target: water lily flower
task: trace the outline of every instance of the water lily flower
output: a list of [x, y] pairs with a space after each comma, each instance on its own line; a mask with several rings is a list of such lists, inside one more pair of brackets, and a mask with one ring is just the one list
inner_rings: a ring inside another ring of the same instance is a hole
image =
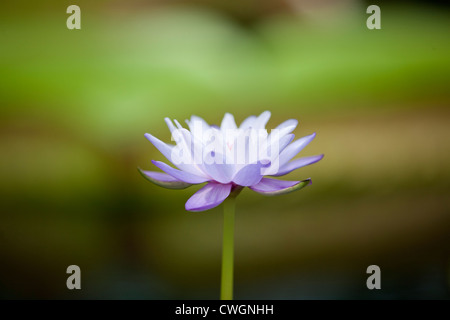
[[243, 187], [247, 187], [256, 192], [268, 196], [285, 194], [303, 188], [311, 183], [311, 179], [299, 181], [292, 181], [273, 179], [266, 176], [283, 176], [297, 169], [317, 162], [323, 158], [323, 154], [319, 155], [304, 157], [292, 160], [300, 151], [314, 139], [315, 133], [301, 138], [293, 142], [294, 136], [292, 132], [298, 124], [297, 120], [291, 119], [282, 123], [268, 134], [265, 127], [271, 115], [268, 110], [257, 116], [251, 116], [244, 120], [238, 128], [232, 115], [226, 112], [220, 127], [208, 125], [206, 121], [199, 117], [193, 115], [190, 120], [186, 120], [189, 130], [182, 127], [179, 122], [175, 120], [175, 126], [169, 118], [165, 120], [172, 134], [172, 139], [176, 141], [176, 145], [168, 145], [147, 132], [145, 136], [177, 169], [170, 166], [164, 162], [152, 160], [153, 164], [164, 172], [148, 171], [139, 169], [142, 175], [150, 181], [162, 187], [174, 189], [182, 189], [195, 184], [208, 183], [198, 191], [185, 203], [185, 209], [189, 211], [203, 211], [219, 206], [228, 196], [237, 194]]
[[293, 131], [298, 124], [297, 120], [291, 119], [284, 122], [268, 133], [265, 127], [270, 117], [270, 112], [266, 111], [260, 115], [248, 117], [237, 127], [233, 115], [226, 113], [220, 126], [208, 125], [206, 121], [194, 115], [190, 120], [186, 120], [189, 130], [185, 128], [176, 120], [165, 119], [176, 145], [168, 145], [147, 132], [145, 136], [177, 169], [161, 161], [152, 161], [154, 165], [164, 172], [160, 172], [139, 170], [144, 177], [154, 183], [165, 188], [182, 189], [195, 184], [207, 183], [189, 198], [185, 205], [187, 211], [204, 211], [215, 207], [224, 202], [224, 218], [221, 283], [221, 299], [230, 301], [233, 297], [234, 218], [235, 212], [235, 198], [245, 186], [254, 191], [267, 196], [284, 194], [298, 190], [310, 184], [312, 179], [297, 181], [278, 180], [267, 176], [283, 176], [299, 168], [315, 163], [322, 159], [323, 155], [308, 156], [292, 160], [300, 151], [314, 139], [315, 133], [301, 138], [293, 142], [294, 136]]

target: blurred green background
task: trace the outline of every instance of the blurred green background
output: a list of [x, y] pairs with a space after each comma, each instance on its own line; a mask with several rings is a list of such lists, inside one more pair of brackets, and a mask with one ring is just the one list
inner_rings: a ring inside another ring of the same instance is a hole
[[[150, 159], [164, 159], [144, 136], [147, 131], [167, 142], [171, 138], [162, 118], [167, 116], [183, 121], [195, 113], [211, 123], [220, 123], [225, 112], [232, 112], [239, 123], [249, 115], [271, 110], [270, 129], [289, 118], [298, 118], [297, 138], [317, 131], [317, 137], [301, 155], [325, 154], [325, 158], [317, 164], [298, 170], [286, 177], [291, 180], [312, 177], [313, 185], [299, 192], [279, 197], [265, 197], [245, 189], [238, 198], [236, 222], [235, 299], [450, 299], [450, 9], [440, 2], [260, 0], [230, 1], [138, 1], [53, 1], [40, 2], [18, 1], [0, 4], [0, 202], [0, 298], [13, 299], [215, 299], [219, 298], [222, 220], [221, 207], [202, 213], [185, 213], [184, 203], [199, 187], [178, 191], [162, 189], [144, 180], [135, 168], [153, 169]], [[66, 267], [73, 264], [81, 267], [82, 291], [66, 289]], [[373, 263], [381, 267], [382, 290], [368, 290], [366, 268]], [[381, 6], [381, 30], [368, 30], [366, 8], [370, 3]], [[81, 7], [81, 30], [66, 29], [67, 7], [73, 3]]]

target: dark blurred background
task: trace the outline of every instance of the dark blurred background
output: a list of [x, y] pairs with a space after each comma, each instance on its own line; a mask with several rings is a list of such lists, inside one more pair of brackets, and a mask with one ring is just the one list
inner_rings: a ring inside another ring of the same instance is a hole
[[[325, 153], [323, 161], [290, 174], [287, 179], [313, 178], [313, 185], [297, 193], [270, 198], [245, 190], [238, 198], [236, 222], [235, 298], [244, 299], [450, 299], [450, 36], [450, 9], [443, 1], [359, 1], [253, 0], [117, 1], [51, 1], [41, 2], [17, 1], [0, 4], [0, 31], [0, 299], [215, 299], [219, 298], [222, 220], [221, 207], [202, 213], [187, 213], [183, 204], [199, 187], [178, 191], [162, 189], [144, 180], [135, 168], [153, 169], [150, 159], [164, 159], [144, 136], [147, 131], [168, 142], [171, 138], [162, 118], [168, 116], [183, 121], [195, 113], [211, 123], [219, 123], [226, 111], [234, 114], [238, 123], [249, 115], [271, 110], [270, 129], [289, 118], [298, 118], [297, 138], [317, 131], [317, 137], [301, 154], [306, 155]], [[373, 263], [381, 267], [381, 290], [366, 289], [366, 268]], [[80, 266], [82, 290], [66, 289], [66, 268], [73, 264]], [[81, 7], [81, 30], [66, 29], [67, 7], [73, 3]], [[368, 30], [366, 9], [371, 3], [381, 6], [381, 30]]]

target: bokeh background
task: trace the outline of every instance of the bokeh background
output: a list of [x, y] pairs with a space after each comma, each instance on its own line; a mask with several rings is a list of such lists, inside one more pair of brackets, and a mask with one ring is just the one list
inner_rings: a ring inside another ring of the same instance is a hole
[[[135, 168], [152, 169], [151, 159], [164, 159], [144, 136], [147, 131], [168, 142], [171, 138], [162, 118], [168, 116], [182, 121], [195, 113], [211, 123], [220, 123], [225, 112], [232, 112], [239, 123], [247, 116], [271, 110], [270, 129], [289, 118], [299, 119], [296, 137], [318, 132], [315, 140], [301, 154], [306, 155], [325, 153], [323, 161], [290, 174], [290, 180], [312, 177], [314, 185], [294, 194], [270, 198], [245, 189], [238, 198], [236, 223], [235, 298], [244, 299], [450, 299], [450, 9], [443, 1], [389, 1], [223, 0], [149, 1], [141, 0], [55, 1], [11, 1], [0, 4], [0, 299], [215, 299], [219, 298], [222, 220], [221, 207], [202, 213], [185, 213], [184, 203], [199, 186], [180, 191], [162, 189], [144, 180]], [[381, 30], [366, 29], [366, 7], [372, 3], [381, 6]], [[73, 264], [81, 267], [82, 290], [66, 289], [66, 267]], [[81, 30], [66, 29], [67, 7], [73, 3], [81, 7]], [[382, 290], [368, 290], [366, 268], [373, 264], [380, 266]]]

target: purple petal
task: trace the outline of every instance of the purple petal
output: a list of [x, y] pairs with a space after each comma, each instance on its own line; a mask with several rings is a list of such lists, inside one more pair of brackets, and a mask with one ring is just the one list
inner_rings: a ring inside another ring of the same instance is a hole
[[287, 134], [280, 139], [279, 144], [279, 151], [280, 153], [291, 143], [295, 136], [294, 134]]
[[192, 184], [181, 181], [167, 174], [161, 172], [147, 171], [142, 170], [138, 168], [139, 171], [144, 178], [159, 186], [171, 189], [183, 189], [188, 187], [192, 185]]
[[289, 144], [293, 140], [294, 136], [294, 134], [287, 134], [278, 141], [278, 146], [276, 143], [272, 143], [269, 150], [268, 150], [265, 155], [264, 153], [260, 156], [267, 156], [269, 157], [271, 161], [270, 165], [263, 168], [262, 170], [262, 174], [263, 176], [268, 175], [272, 175], [276, 174], [279, 170], [280, 167], [279, 162], [279, 153], [283, 151]]
[[314, 132], [313, 134], [303, 137], [295, 141], [289, 145], [280, 153], [279, 162], [280, 167], [282, 167], [286, 164], [294, 157], [307, 145], [313, 140], [316, 135]]
[[267, 178], [263, 178], [259, 183], [249, 188], [254, 191], [262, 194], [268, 196], [273, 196], [277, 195], [286, 194], [300, 189], [310, 184], [311, 184], [311, 179], [307, 179], [302, 181], [289, 181], [279, 180]]
[[243, 186], [251, 186], [256, 184], [260, 182], [262, 178], [261, 168], [263, 168], [263, 164], [260, 162], [256, 163], [258, 164], [249, 164], [245, 166], [236, 173], [232, 180], [232, 181], [238, 185]]
[[[172, 159], [172, 152], [176, 151], [172, 145], [168, 145], [152, 135], [146, 132], [145, 136], [170, 162], [175, 164], [178, 168], [184, 171], [192, 174], [206, 177], [201, 170], [194, 164], [188, 162], [174, 161]], [[181, 132], [180, 130], [176, 132]]]
[[145, 136], [170, 162], [171, 160], [171, 155], [173, 146], [167, 144], [163, 142], [157, 138], [152, 135], [146, 132]]
[[215, 153], [214, 157], [217, 161], [210, 163], [205, 162], [202, 164], [202, 168], [205, 172], [208, 175], [214, 180], [220, 183], [226, 184], [232, 181], [232, 179], [234, 172], [234, 164], [226, 164], [226, 158], [220, 154]]
[[321, 160], [324, 156], [323, 154], [321, 155], [312, 156], [296, 159], [288, 163], [281, 167], [280, 168], [276, 174], [271, 174], [274, 176], [281, 176], [289, 173], [297, 169], [317, 162]]
[[274, 135], [270, 134], [267, 140], [268, 144], [266, 149], [262, 149], [259, 156], [262, 157], [266, 157], [272, 159], [272, 160], [278, 157], [279, 157], [280, 153], [291, 143], [295, 136], [294, 134], [287, 134], [283, 136]]
[[202, 183], [207, 181], [211, 179], [198, 176], [191, 173], [175, 169], [164, 163], [164, 162], [152, 160], [152, 163], [159, 168], [168, 174], [177, 179], [187, 183], [194, 184]]
[[192, 196], [188, 200], [185, 205], [186, 210], [195, 212], [207, 210], [215, 207], [221, 204], [229, 195], [231, 190], [232, 184], [221, 184], [210, 182], [199, 190]]

